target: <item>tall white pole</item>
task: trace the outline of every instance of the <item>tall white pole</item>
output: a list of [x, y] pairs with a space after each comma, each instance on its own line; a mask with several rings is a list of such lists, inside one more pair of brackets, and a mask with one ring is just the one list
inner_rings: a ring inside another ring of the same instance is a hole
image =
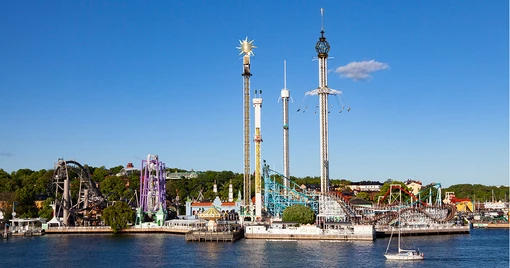
[[283, 108], [283, 167], [283, 173], [284, 177], [283, 183], [286, 188], [284, 194], [287, 195], [287, 189], [290, 185], [289, 178], [290, 180], [289, 156], [289, 105], [290, 91], [286, 87], [286, 61], [284, 61], [284, 87], [281, 91], [282, 104]]
[[261, 130], [261, 110], [263, 101], [260, 95], [257, 96], [257, 91], [254, 92], [256, 96], [253, 100], [253, 105], [255, 109], [255, 134], [254, 138], [255, 146], [255, 215], [257, 219], [261, 219], [262, 200], [261, 195], [261, 154], [260, 152], [261, 150], [260, 146], [262, 141]]
[[230, 180], [229, 189], [228, 198], [228, 202], [233, 202], [233, 186], [231, 181]]

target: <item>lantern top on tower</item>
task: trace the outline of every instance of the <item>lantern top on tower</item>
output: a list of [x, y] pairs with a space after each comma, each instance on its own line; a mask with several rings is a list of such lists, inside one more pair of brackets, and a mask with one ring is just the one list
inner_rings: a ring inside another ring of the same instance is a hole
[[329, 44], [324, 36], [324, 24], [323, 20], [324, 10], [325, 9], [321, 8], [321, 32], [321, 36], [316, 44], [315, 49], [318, 54], [318, 57], [321, 58], [326, 58], [328, 57], [328, 53], [330, 49], [330, 45]]

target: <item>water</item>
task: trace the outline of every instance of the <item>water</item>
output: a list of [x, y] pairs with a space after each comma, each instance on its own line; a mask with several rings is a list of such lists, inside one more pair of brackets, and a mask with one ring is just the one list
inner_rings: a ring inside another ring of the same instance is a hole
[[48, 235], [41, 237], [15, 237], [0, 241], [0, 267], [166, 267], [345, 267], [351, 266], [368, 267], [509, 267], [509, 229], [494, 230], [480, 229], [472, 229], [471, 234], [459, 235], [442, 235], [411, 237], [403, 237], [406, 246], [419, 247], [425, 254], [425, 261], [406, 262], [388, 261], [383, 257], [389, 238], [375, 240], [371, 242], [283, 241], [249, 240], [244, 239], [234, 243], [204, 242], [185, 242], [184, 236], [163, 234], [109, 235]]

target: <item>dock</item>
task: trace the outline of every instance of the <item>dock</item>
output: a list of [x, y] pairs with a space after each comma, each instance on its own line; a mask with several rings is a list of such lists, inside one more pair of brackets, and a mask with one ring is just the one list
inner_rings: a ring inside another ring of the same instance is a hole
[[319, 240], [323, 241], [325, 240], [346, 241], [372, 241], [376, 238], [372, 236], [363, 235], [341, 234], [324, 235], [310, 234], [287, 234], [265, 233], [251, 233], [246, 235], [246, 239], [261, 239], [279, 241], [283, 241], [287, 240], [291, 241], [296, 240]]
[[473, 228], [481, 228], [498, 229], [510, 229], [510, 223], [488, 223], [478, 222], [474, 222], [473, 224], [472, 222]]
[[246, 226], [245, 238], [250, 239], [282, 240], [330, 240], [353, 241], [372, 241], [376, 239], [376, 232], [372, 225], [336, 225], [336, 229], [321, 229], [315, 225], [287, 226], [287, 224], [274, 223], [270, 226], [258, 225]]
[[[467, 226], [444, 226], [422, 227], [403, 227], [401, 230], [401, 235], [408, 236], [434, 235], [453, 234], [470, 234], [470, 227], [466, 225]], [[376, 233], [377, 237], [387, 237], [391, 236], [392, 228], [387, 227], [376, 227]], [[394, 233], [395, 235], [398, 229], [394, 229]]]
[[506, 222], [508, 223], [489, 223], [487, 226], [487, 228], [504, 228], [502, 229], [506, 228], [506, 229], [510, 228], [510, 223]]
[[244, 237], [244, 233], [243, 229], [235, 231], [223, 232], [201, 231], [190, 231], [185, 234], [185, 240], [192, 242], [234, 242]]

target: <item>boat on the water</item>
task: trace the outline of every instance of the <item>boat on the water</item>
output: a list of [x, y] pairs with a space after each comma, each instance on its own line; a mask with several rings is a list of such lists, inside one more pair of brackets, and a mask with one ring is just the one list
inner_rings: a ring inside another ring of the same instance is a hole
[[424, 254], [418, 250], [407, 250], [399, 249], [399, 252], [395, 253], [387, 253], [383, 255], [389, 260], [407, 260], [411, 261], [416, 260], [423, 260], [424, 258]]
[[393, 228], [388, 245], [386, 251], [384, 255], [388, 260], [399, 260], [406, 261], [423, 260], [424, 258], [424, 253], [420, 252], [419, 249], [402, 249], [401, 246], [401, 233], [400, 228], [401, 226], [400, 211], [399, 209], [398, 226], [398, 251], [396, 252], [391, 252], [389, 253], [388, 251], [390, 247], [393, 235]]

